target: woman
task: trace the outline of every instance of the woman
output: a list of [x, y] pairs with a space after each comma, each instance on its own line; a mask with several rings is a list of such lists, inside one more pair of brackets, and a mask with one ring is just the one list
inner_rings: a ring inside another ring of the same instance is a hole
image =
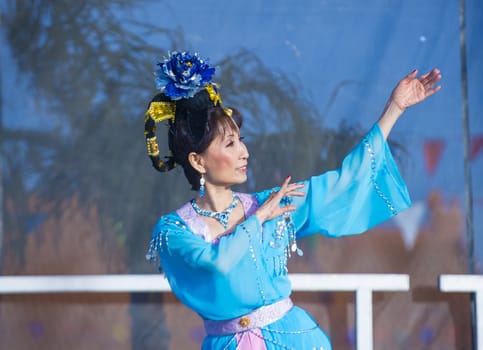
[[[159, 64], [156, 81], [161, 93], [153, 98], [146, 114], [145, 131], [149, 156], [157, 170], [168, 171], [179, 163], [197, 196], [177, 210], [161, 217], [154, 228], [148, 256], [151, 261], [158, 258], [174, 294], [186, 305], [203, 318], [207, 335], [201, 349], [331, 349], [330, 340], [308, 313], [293, 304], [290, 299], [291, 287], [287, 275], [287, 259], [298, 250], [296, 240], [308, 235], [318, 233], [335, 237], [363, 232], [410, 206], [409, 195], [392, 157], [386, 140], [394, 124], [406, 108], [420, 102], [440, 89], [436, 84], [442, 77], [437, 69], [419, 77], [416, 70], [400, 81], [392, 93], [380, 119], [344, 160], [340, 169], [317, 176], [303, 182], [293, 184], [288, 176], [280, 187], [253, 194], [235, 193], [230, 188], [247, 180], [248, 151], [240, 136], [241, 116], [236, 110], [224, 107], [216, 86], [211, 79], [215, 70], [196, 54], [173, 52], [169, 58]], [[168, 141], [171, 154], [164, 163], [160, 158], [155, 133], [155, 123], [163, 120], [169, 121]]]

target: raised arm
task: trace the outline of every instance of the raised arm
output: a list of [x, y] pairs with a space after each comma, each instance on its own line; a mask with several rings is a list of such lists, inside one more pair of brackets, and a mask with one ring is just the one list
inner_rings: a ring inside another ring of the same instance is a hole
[[441, 89], [441, 86], [436, 86], [436, 85], [442, 77], [439, 69], [435, 68], [432, 71], [417, 78], [418, 71], [415, 70], [402, 79], [395, 87], [388, 101], [378, 122], [380, 128], [385, 140], [387, 138], [396, 122], [406, 109], [407, 108], [421, 102]]

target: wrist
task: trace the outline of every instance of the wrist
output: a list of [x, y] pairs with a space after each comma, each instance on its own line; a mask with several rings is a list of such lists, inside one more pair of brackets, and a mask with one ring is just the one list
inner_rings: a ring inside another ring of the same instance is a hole
[[393, 127], [397, 121], [404, 111], [404, 109], [401, 109], [397, 103], [391, 98], [387, 103], [381, 116], [378, 121], [379, 126], [382, 132], [385, 140], [388, 137]]
[[401, 114], [405, 111], [406, 107], [402, 107], [400, 103], [398, 103], [395, 99], [391, 98], [390, 99], [388, 102], [387, 110], [392, 109], [392, 110], [396, 109], [398, 111], [395, 111], [396, 113], [399, 112], [399, 114]]
[[259, 211], [261, 210], [257, 210], [253, 215], [257, 218], [261, 226], [265, 221], [265, 218], [263, 214]]
[[382, 115], [381, 118], [387, 119], [393, 121], [391, 122], [396, 122], [399, 118], [404, 112], [405, 108], [400, 106], [395, 100], [391, 98], [387, 103], [385, 107]]

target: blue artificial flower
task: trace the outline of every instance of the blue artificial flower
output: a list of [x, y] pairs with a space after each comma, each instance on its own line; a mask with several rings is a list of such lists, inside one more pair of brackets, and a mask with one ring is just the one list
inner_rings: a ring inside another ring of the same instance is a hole
[[157, 64], [160, 68], [155, 72], [156, 78], [156, 88], [158, 89], [173, 100], [178, 100], [184, 98], [190, 98], [200, 91], [206, 86], [211, 83], [211, 78], [215, 72], [215, 68], [209, 66], [197, 53], [191, 54], [188, 52], [179, 52], [175, 51], [170, 53], [168, 58]]

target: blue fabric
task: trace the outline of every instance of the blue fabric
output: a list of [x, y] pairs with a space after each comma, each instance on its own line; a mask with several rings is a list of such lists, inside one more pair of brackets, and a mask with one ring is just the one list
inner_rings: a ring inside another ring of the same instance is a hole
[[[291, 288], [286, 269], [290, 233], [280, 229], [281, 217], [265, 222], [262, 227], [255, 216], [250, 216], [229, 235], [221, 237], [217, 243], [208, 242], [195, 232], [174, 212], [161, 217], [154, 229], [152, 241], [159, 256], [161, 265], [175, 295], [186, 305], [205, 319], [222, 320], [239, 317], [261, 306], [273, 303], [289, 296]], [[334, 237], [361, 233], [410, 206], [410, 201], [407, 189], [400, 175], [389, 148], [377, 123], [345, 158], [340, 169], [328, 172], [305, 181], [306, 197], [293, 197], [292, 202], [297, 208], [291, 216], [298, 238], [317, 233]], [[327, 337], [319, 328], [308, 332], [315, 324], [310, 315], [295, 307], [283, 319], [261, 329], [268, 348], [281, 341], [289, 348], [301, 349], [304, 343], [309, 348], [329, 348]], [[229, 349], [236, 348], [231, 336], [218, 337], [206, 337], [203, 349], [222, 349], [230, 343]], [[259, 205], [263, 204], [273, 189], [254, 194]]]

